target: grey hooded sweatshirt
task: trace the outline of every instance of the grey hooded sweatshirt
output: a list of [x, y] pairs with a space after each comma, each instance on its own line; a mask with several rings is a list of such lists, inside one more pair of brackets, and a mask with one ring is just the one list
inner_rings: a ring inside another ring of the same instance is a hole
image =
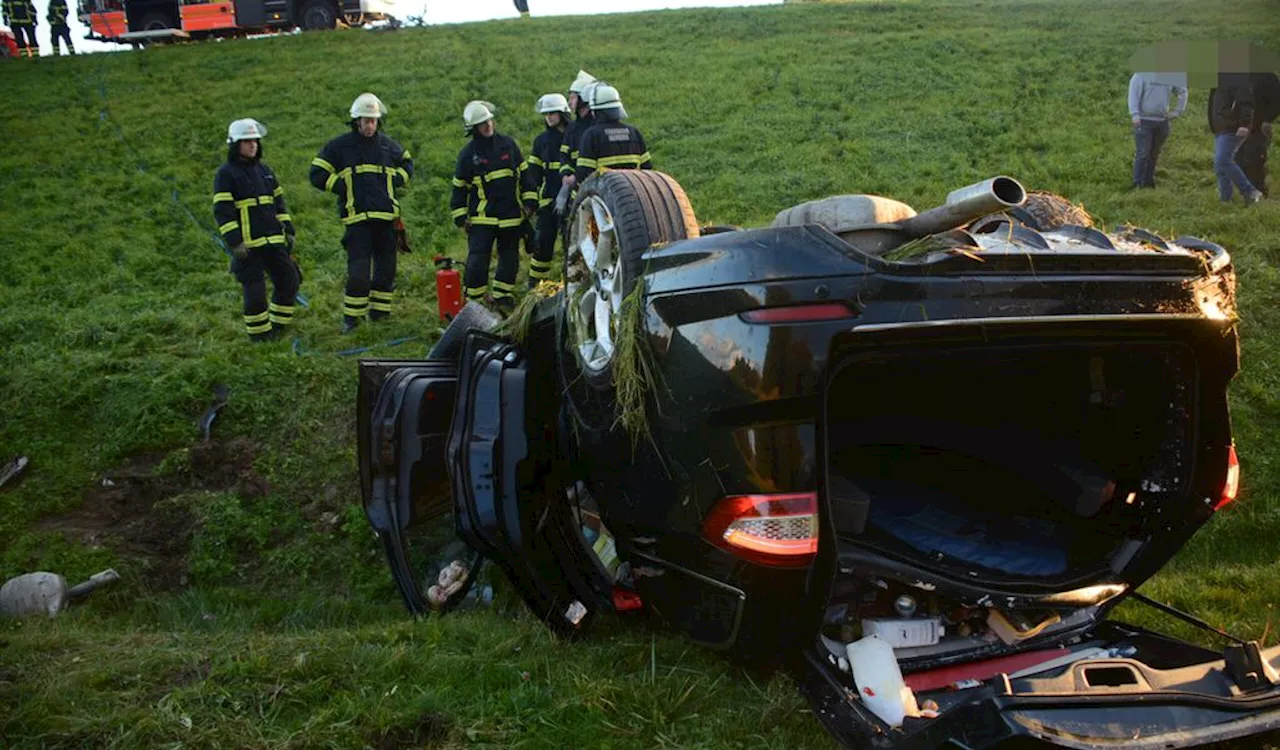
[[[1188, 97], [1185, 75], [1176, 73], [1135, 73], [1130, 80], [1128, 94], [1128, 106], [1130, 118], [1139, 118], [1145, 120], [1164, 121], [1181, 115], [1185, 109]], [[1175, 93], [1177, 97], [1177, 103], [1171, 109], [1170, 105]]]

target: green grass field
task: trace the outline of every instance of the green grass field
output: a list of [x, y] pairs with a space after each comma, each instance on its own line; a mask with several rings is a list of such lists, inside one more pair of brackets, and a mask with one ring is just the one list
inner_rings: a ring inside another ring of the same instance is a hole
[[[1239, 276], [1244, 370], [1231, 391], [1244, 491], [1144, 591], [1243, 635], [1276, 641], [1280, 555], [1280, 204], [1217, 203], [1204, 90], [1193, 91], [1187, 117], [1175, 123], [1153, 191], [1128, 192], [1132, 141], [1125, 108], [1126, 60], [1136, 47], [1162, 39], [1250, 39], [1280, 50], [1280, 30], [1270, 0], [1204, 3], [1187, 0], [906, 0], [529, 20], [394, 31], [312, 34], [0, 65], [0, 228], [0, 460], [27, 454], [32, 462], [21, 482], [0, 491], [0, 579], [40, 568], [78, 579], [113, 565], [125, 579], [55, 621], [0, 622], [0, 745], [18, 747], [388, 747], [476, 745], [538, 747], [831, 747], [788, 679], [746, 673], [709, 652], [632, 622], [605, 622], [579, 643], [557, 642], [515, 605], [414, 623], [405, 616], [359, 507], [354, 431], [355, 357], [337, 353], [364, 345], [380, 356], [418, 357], [437, 334], [431, 254], [466, 252], [446, 213], [464, 102], [481, 97], [500, 105], [498, 128], [527, 146], [541, 126], [532, 106], [538, 94], [564, 90], [580, 66], [616, 84], [661, 169], [685, 185], [701, 222], [761, 225], [788, 205], [840, 192], [880, 193], [926, 208], [956, 188], [1000, 172], [1072, 197], [1109, 225], [1131, 222], [1164, 233], [1202, 235], [1231, 249]], [[344, 261], [333, 203], [306, 183], [309, 160], [327, 139], [344, 131], [346, 107], [361, 90], [375, 91], [391, 108], [386, 130], [415, 154], [417, 177], [403, 203], [416, 254], [402, 258], [394, 319], [343, 338], [338, 332]], [[297, 316], [296, 343], [248, 344], [239, 317], [239, 290], [212, 235], [211, 188], [228, 121], [253, 116], [269, 126], [265, 157], [283, 182], [298, 229], [307, 308]], [[195, 424], [219, 383], [232, 390], [209, 445], [200, 444]], [[1200, 637], [1187, 627], [1126, 604], [1122, 616], [1187, 637]]]

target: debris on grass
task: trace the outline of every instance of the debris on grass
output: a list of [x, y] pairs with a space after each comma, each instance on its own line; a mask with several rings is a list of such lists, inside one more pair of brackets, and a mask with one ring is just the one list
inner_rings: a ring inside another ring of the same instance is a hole
[[29, 459], [25, 456], [19, 456], [11, 461], [2, 469], [0, 469], [0, 488], [23, 472], [29, 463]]
[[68, 587], [64, 576], [42, 571], [20, 575], [10, 579], [0, 589], [0, 615], [20, 617], [32, 614], [46, 614], [50, 617], [54, 617], [66, 609], [72, 601], [85, 597], [100, 586], [119, 580], [119, 576], [114, 569], [107, 569], [74, 586]]

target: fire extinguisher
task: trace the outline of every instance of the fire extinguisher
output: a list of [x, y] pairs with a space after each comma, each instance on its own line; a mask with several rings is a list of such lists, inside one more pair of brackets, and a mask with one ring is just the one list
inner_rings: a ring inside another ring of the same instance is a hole
[[463, 306], [463, 302], [460, 273], [454, 269], [454, 260], [444, 255], [436, 255], [433, 261], [437, 269], [436, 276], [438, 309], [441, 319], [445, 321], [452, 321], [456, 316]]

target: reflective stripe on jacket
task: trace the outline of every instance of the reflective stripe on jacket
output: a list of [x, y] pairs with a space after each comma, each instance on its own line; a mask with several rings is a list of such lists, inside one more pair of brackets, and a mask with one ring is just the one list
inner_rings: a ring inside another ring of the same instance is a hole
[[401, 215], [397, 192], [406, 186], [413, 174], [412, 158], [408, 151], [381, 131], [367, 138], [354, 131], [335, 138], [325, 145], [311, 165], [310, 181], [318, 189], [334, 193], [341, 222], [345, 225], [355, 224], [369, 219], [392, 220]]

